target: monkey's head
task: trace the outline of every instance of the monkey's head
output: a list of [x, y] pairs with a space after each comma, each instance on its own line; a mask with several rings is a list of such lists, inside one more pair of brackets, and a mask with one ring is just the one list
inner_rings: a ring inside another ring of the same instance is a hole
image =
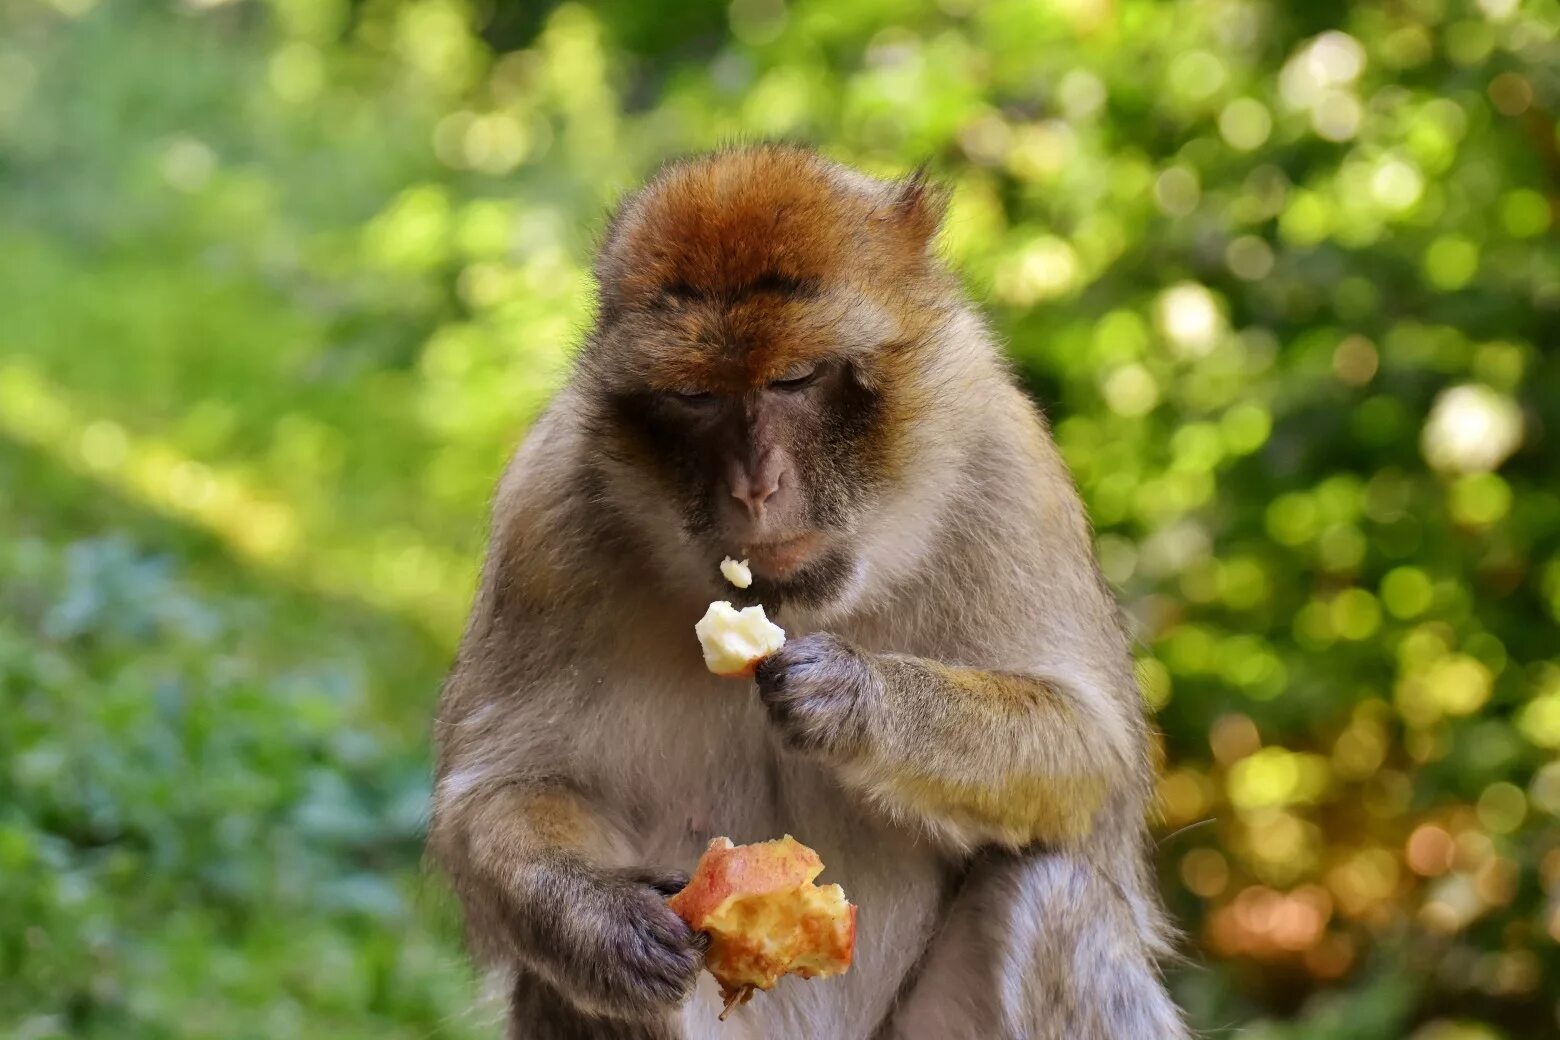
[[900, 504], [928, 446], [919, 420], [948, 371], [939, 357], [938, 336], [963, 310], [950, 281], [929, 253], [943, 207], [943, 195], [917, 176], [897, 183], [875, 180], [799, 148], [771, 146], [718, 153], [669, 167], [623, 204], [611, 223], [596, 266], [600, 308], [575, 378], [591, 408], [590, 432], [613, 504], [649, 532], [652, 550], [674, 571], [713, 582], [721, 555], [750, 559], [756, 580], [743, 599], [818, 607], [837, 600], [857, 585], [876, 538], [905, 521]]

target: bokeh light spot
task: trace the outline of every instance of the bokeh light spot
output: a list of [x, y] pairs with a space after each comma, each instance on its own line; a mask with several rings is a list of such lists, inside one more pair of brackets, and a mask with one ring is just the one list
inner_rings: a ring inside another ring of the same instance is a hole
[[1117, 367], [1106, 376], [1101, 389], [1108, 407], [1117, 414], [1127, 417], [1142, 416], [1153, 410], [1159, 399], [1159, 387], [1153, 376], [1143, 365], [1134, 363]]
[[1456, 852], [1456, 846], [1450, 834], [1442, 827], [1426, 823], [1414, 830], [1408, 840], [1405, 851], [1405, 859], [1411, 869], [1422, 876], [1435, 877], [1445, 873], [1451, 869]]
[[1464, 288], [1471, 282], [1478, 270], [1480, 255], [1478, 246], [1469, 239], [1458, 235], [1445, 235], [1437, 237], [1425, 252], [1422, 266], [1426, 281], [1433, 287], [1441, 291], [1450, 292]]
[[1160, 294], [1156, 302], [1156, 320], [1160, 330], [1177, 354], [1183, 357], [1204, 357], [1211, 351], [1224, 330], [1224, 318], [1218, 302], [1213, 293], [1199, 283], [1187, 282], [1171, 287]]
[[1552, 222], [1551, 205], [1542, 193], [1528, 188], [1518, 188], [1507, 193], [1501, 197], [1499, 212], [1501, 222], [1507, 233], [1520, 238], [1538, 237], [1548, 230]]
[[1394, 616], [1401, 619], [1410, 619], [1423, 613], [1430, 608], [1433, 601], [1433, 585], [1423, 570], [1413, 566], [1400, 566], [1388, 572], [1384, 577], [1381, 584], [1382, 599], [1388, 611]]
[[1220, 133], [1231, 146], [1241, 151], [1254, 151], [1266, 142], [1272, 130], [1272, 119], [1266, 107], [1261, 102], [1251, 98], [1239, 98], [1230, 102], [1222, 111], [1219, 118]]
[[1495, 469], [1520, 446], [1523, 434], [1522, 415], [1515, 402], [1492, 388], [1478, 384], [1466, 384], [1445, 390], [1436, 398], [1422, 432], [1421, 445], [1425, 458], [1436, 469], [1451, 473], [1483, 472]]
[[1216, 720], [1209, 732], [1209, 745], [1215, 759], [1222, 764], [1228, 766], [1257, 752], [1261, 747], [1261, 738], [1254, 723], [1249, 716], [1241, 714], [1227, 714]]
[[1212, 899], [1223, 893], [1229, 882], [1229, 867], [1225, 857], [1216, 850], [1207, 848], [1190, 850], [1181, 860], [1180, 875], [1188, 890], [1204, 899]]
[[1201, 185], [1194, 171], [1184, 166], [1173, 166], [1160, 174], [1154, 181], [1153, 196], [1161, 211], [1172, 217], [1188, 216], [1196, 209], [1201, 197]]
[[1265, 240], [1254, 235], [1244, 235], [1231, 240], [1225, 251], [1225, 262], [1233, 274], [1246, 281], [1258, 281], [1270, 274], [1274, 266], [1275, 258], [1272, 250]]
[[1362, 336], [1355, 334], [1344, 338], [1335, 349], [1333, 356], [1333, 370], [1339, 381], [1352, 386], [1364, 386], [1375, 376], [1379, 363], [1378, 353], [1371, 341]]
[[1496, 834], [1510, 834], [1519, 828], [1527, 814], [1527, 799], [1522, 789], [1509, 782], [1502, 781], [1488, 785], [1480, 795], [1477, 804], [1477, 813], [1480, 823], [1490, 832]]

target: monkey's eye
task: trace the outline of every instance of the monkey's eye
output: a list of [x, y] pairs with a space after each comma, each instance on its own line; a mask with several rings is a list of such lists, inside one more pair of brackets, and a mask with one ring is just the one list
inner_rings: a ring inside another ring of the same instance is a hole
[[784, 391], [795, 391], [803, 389], [815, 382], [822, 375], [823, 365], [816, 363], [807, 363], [803, 365], [794, 366], [781, 377], [770, 384], [771, 388]]
[[679, 390], [668, 391], [668, 396], [680, 402], [690, 404], [701, 404], [713, 401], [715, 396], [711, 391], [697, 390]]

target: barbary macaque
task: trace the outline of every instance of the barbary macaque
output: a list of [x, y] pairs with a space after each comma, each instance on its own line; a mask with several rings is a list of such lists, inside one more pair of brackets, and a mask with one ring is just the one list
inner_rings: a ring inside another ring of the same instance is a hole
[[[459, 893], [474, 954], [505, 981], [512, 1037], [1153, 1040], [1187, 1035], [1156, 967], [1170, 944], [1150, 868], [1146, 822], [1153, 782], [1149, 733], [1119, 612], [1094, 560], [1085, 510], [1040, 414], [1017, 386], [990, 332], [932, 251], [945, 199], [924, 177], [878, 180], [794, 146], [727, 149], [668, 166], [618, 208], [599, 248], [597, 314], [568, 381], [518, 450], [497, 491], [482, 584], [439, 709], [437, 774], [429, 848]], [[760, 843], [788, 833], [813, 847], [859, 909], [854, 964], [848, 974], [809, 982], [789, 977], [720, 1022], [721, 992], [700, 964], [707, 941], [666, 906], [713, 837]], [[768, 608], [787, 635], [749, 680], [715, 677], [705, 667], [691, 628], [713, 598]], [[734, 589], [718, 571], [725, 557], [749, 561], [751, 585]]]

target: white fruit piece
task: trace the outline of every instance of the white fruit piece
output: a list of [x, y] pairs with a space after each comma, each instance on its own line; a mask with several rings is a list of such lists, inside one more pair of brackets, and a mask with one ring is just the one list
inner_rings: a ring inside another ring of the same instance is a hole
[[705, 615], [695, 626], [707, 668], [713, 673], [724, 676], [752, 676], [759, 661], [781, 647], [785, 640], [784, 630], [769, 621], [762, 605], [751, 606], [738, 611], [727, 601], [712, 602]]
[[720, 564], [720, 572], [730, 584], [741, 589], [747, 589], [752, 584], [752, 575], [748, 560], [737, 561], [729, 557], [725, 557]]

